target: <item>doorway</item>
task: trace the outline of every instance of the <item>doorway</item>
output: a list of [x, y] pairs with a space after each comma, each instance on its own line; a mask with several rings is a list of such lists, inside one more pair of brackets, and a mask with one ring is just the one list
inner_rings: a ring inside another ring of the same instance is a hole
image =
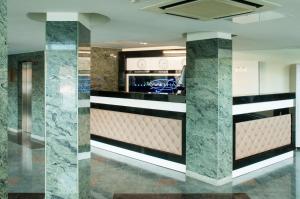
[[22, 98], [21, 96], [22, 104], [22, 132], [25, 133], [31, 133], [32, 131], [32, 62], [23, 62], [22, 65]]

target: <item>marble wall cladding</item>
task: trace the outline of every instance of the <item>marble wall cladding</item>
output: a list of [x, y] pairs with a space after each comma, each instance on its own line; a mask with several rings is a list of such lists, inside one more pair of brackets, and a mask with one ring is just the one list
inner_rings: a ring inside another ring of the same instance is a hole
[[44, 72], [45, 66], [44, 51], [35, 52], [25, 53], [21, 54], [9, 55], [8, 59], [9, 75], [8, 89], [9, 103], [9, 110], [8, 108], [9, 116], [9, 128], [16, 129], [21, 129], [21, 119], [22, 121], [21, 112], [22, 108], [21, 106], [22, 98], [21, 100], [22, 94], [21, 92], [22, 84], [21, 74], [22, 70], [22, 62], [32, 62], [32, 134], [42, 137], [44, 137], [45, 132], [44, 129], [44, 107], [45, 99], [44, 86], [45, 76]]
[[232, 143], [232, 41], [221, 39], [208, 39], [210, 40], [192, 41], [187, 43], [187, 96], [187, 125], [186, 134], [187, 156], [187, 170], [218, 180], [232, 175], [232, 160], [233, 156], [232, 151], [233, 144]]
[[8, 120], [7, 118], [8, 114], [7, 110], [8, 106], [8, 97], [7, 84], [8, 80], [7, 79], [8, 75], [7, 58], [7, 0], [0, 0], [0, 105], [0, 161], [0, 199], [7, 199], [7, 183], [8, 173], [7, 168], [8, 170], [7, 149], [7, 142], [8, 144], [7, 135]]
[[118, 91], [118, 76], [119, 72], [118, 59], [118, 54], [119, 50], [113, 49], [108, 49], [93, 47], [92, 50], [92, 57], [91, 62], [92, 60], [91, 75], [91, 90], [112, 91]]
[[46, 63], [47, 67], [46, 78], [46, 198], [55, 198], [74, 199], [78, 198], [78, 163], [77, 159], [78, 147], [78, 120], [77, 113], [78, 109], [77, 66], [77, 49], [78, 27], [78, 22], [46, 22]]

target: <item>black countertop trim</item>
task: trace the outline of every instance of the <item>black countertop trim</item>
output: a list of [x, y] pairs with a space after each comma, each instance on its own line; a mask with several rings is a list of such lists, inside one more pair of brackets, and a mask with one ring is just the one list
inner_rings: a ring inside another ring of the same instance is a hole
[[151, 116], [156, 117], [167, 118], [179, 120], [184, 120], [182, 119], [186, 118], [186, 113], [177, 112], [160, 110], [149, 109], [132, 107], [123, 106], [111, 105], [101, 104], [95, 103], [91, 103], [91, 108], [96, 109], [113, 111], [118, 112], [129, 113], [143, 115]]
[[186, 103], [185, 96], [181, 95], [154, 94], [138, 93], [119, 92], [105, 91], [98, 91], [92, 90], [91, 92], [91, 96], [111, 97], [118, 98], [136, 99], [141, 100], [145, 100], [160, 101], [167, 102], [182, 103]]
[[[91, 140], [97, 141], [100, 142], [111, 145], [140, 153], [147, 155], [153, 156], [159, 158], [183, 164], [186, 164], [186, 156], [185, 147], [184, 149], [185, 145], [182, 146], [182, 155], [179, 155], [166, 152], [144, 147], [138, 145], [132, 144], [117, 140], [115, 140], [97, 135], [96, 135], [92, 133], [91, 136]], [[185, 132], [183, 132], [183, 143], [185, 143]]]
[[[145, 100], [160, 101], [167, 102], [182, 103], [186, 103], [186, 96], [182, 95], [172, 95], [156, 94], [138, 93], [130, 92], [132, 93], [124, 92], [104, 91], [100, 91], [92, 90], [91, 92], [91, 96], [97, 96], [108, 97], [119, 98], [132, 99]], [[284, 100], [295, 99], [297, 94], [293, 93], [279, 93], [277, 94], [255, 95], [251, 96], [247, 96], [233, 97], [233, 105], [237, 105], [253, 103]]]
[[265, 102], [272, 101], [286, 100], [291, 99], [295, 99], [296, 97], [295, 93], [279, 93], [277, 94], [258, 95], [248, 96], [234, 97], [233, 100], [233, 105], [237, 105], [253, 103]]

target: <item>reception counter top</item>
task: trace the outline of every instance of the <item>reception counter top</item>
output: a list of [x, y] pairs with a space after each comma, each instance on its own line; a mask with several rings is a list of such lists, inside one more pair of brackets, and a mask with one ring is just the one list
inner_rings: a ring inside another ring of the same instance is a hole
[[241, 96], [233, 97], [233, 105], [247, 104], [254, 103], [269, 102], [273, 101], [277, 101], [286, 100], [295, 99], [296, 95], [295, 93], [276, 93], [274, 94], [267, 94], [259, 95]]
[[[181, 103], [185, 103], [186, 101], [186, 95], [164, 94], [139, 93], [131, 92], [126, 92], [104, 91], [100, 91], [92, 90], [91, 92], [91, 96], [106, 97], [118, 98], [133, 99], [142, 100], [159, 101], [168, 102]], [[295, 99], [296, 95], [295, 93], [275, 93], [273, 94], [252, 95], [246, 96], [237, 96], [233, 97], [233, 105], [249, 104], [254, 103], [268, 102], [275, 101], [287, 100], [291, 99]]]
[[155, 101], [170, 102], [181, 103], [185, 103], [185, 99], [186, 99], [184, 95], [166, 94], [154, 94], [148, 93], [122, 92], [102, 91], [97, 91], [93, 90], [92, 92], [91, 90], [91, 96], [100, 96], [105, 97], [120, 98], [127, 99], [146, 100]]

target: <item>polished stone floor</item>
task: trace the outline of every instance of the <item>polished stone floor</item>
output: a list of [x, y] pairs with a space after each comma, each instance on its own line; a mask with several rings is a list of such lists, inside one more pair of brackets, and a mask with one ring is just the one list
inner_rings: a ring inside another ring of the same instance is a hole
[[[231, 183], [220, 187], [214, 187], [190, 178], [186, 178], [181, 174], [126, 158], [117, 155], [113, 155], [104, 151], [97, 150], [97, 154], [93, 152], [91, 161], [82, 161], [82, 166], [83, 170], [88, 171], [90, 166], [90, 170], [91, 176], [89, 180], [89, 185], [83, 186], [91, 193], [91, 198], [104, 199], [113, 198], [114, 194], [129, 194], [136, 193], [140, 194], [151, 193], [245, 193], [252, 199], [300, 199], [300, 152], [297, 152], [295, 160], [290, 159], [274, 166], [266, 168], [253, 174], [244, 176], [235, 180]], [[22, 145], [14, 140], [10, 139], [9, 148], [9, 192], [20, 193], [42, 193], [44, 190], [44, 148], [35, 143], [28, 146]]]
[[[122, 163], [106, 158], [110, 156], [103, 157], [95, 155], [93, 155], [92, 162], [92, 179], [91, 183], [93, 196], [97, 198], [112, 198], [114, 193], [233, 193], [247, 193], [251, 199], [293, 199], [300, 198], [300, 179], [296, 187], [296, 175], [300, 178], [300, 152], [297, 152], [297, 165], [292, 160], [288, 160], [273, 167], [270, 167], [250, 175], [247, 175], [241, 178], [236, 179], [233, 183], [220, 187], [214, 187], [190, 178], [180, 179], [180, 176], [173, 175], [169, 173], [165, 175], [163, 173], [159, 174], [149, 171], [145, 171], [145, 167], [141, 164], [142, 169], [123, 163]], [[298, 191], [298, 197], [296, 197], [296, 191]], [[166, 176], [168, 175], [172, 176], [171, 178]]]
[[45, 172], [44, 161], [45, 163], [44, 153], [45, 153], [43, 145], [36, 142], [30, 142], [28, 137], [18, 137], [13, 135], [9, 135], [8, 155], [9, 167], [9, 177], [8, 181], [9, 185], [8, 190], [11, 193], [40, 193], [44, 192]]

